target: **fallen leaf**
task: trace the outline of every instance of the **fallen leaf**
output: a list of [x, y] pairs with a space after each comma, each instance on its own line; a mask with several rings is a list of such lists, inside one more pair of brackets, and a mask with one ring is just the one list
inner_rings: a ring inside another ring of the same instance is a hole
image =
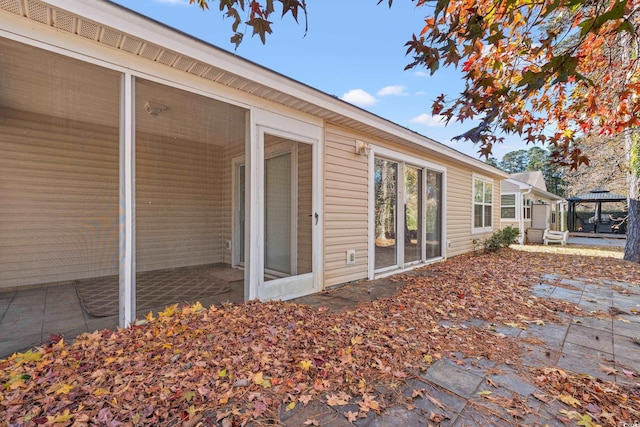
[[624, 370], [622, 371], [625, 376], [629, 378], [633, 378], [635, 375], [633, 371], [626, 370], [622, 369]]
[[346, 405], [349, 402], [346, 400], [341, 396], [339, 396], [335, 394], [330, 394], [332, 395], [327, 396], [327, 400], [326, 403], [330, 406]]
[[254, 384], [258, 385], [262, 385], [264, 381], [263, 374], [262, 372], [259, 372], [253, 376], [252, 380]]
[[72, 419], [74, 415], [70, 414], [70, 409], [65, 409], [63, 413], [58, 415], [52, 416], [48, 416], [47, 419], [50, 425], [51, 424], [66, 423]]
[[549, 396], [545, 394], [538, 392], [534, 392], [533, 395], [535, 398], [545, 403], [548, 403], [552, 401], [552, 398]]
[[449, 417], [444, 414], [438, 413], [430, 412], [429, 416], [429, 420], [437, 424], [439, 424], [446, 419], [449, 419]]
[[606, 366], [601, 364], [599, 366], [599, 370], [606, 373], [608, 375], [614, 375], [618, 372], [615, 368]]
[[432, 403], [437, 407], [440, 409], [445, 409], [445, 407], [440, 400], [426, 393], [425, 392], [425, 397]]
[[299, 362], [299, 365], [304, 371], [308, 371], [312, 365], [314, 363], [310, 360], [303, 360]]
[[357, 422], [357, 417], [358, 413], [356, 412], [350, 411], [346, 411], [344, 414], [345, 418], [346, 417], [349, 422], [354, 423], [356, 420]]
[[601, 408], [599, 406], [592, 403], [589, 403], [583, 408], [587, 411], [592, 414], [597, 416], [601, 414], [602, 412]]
[[565, 394], [561, 394], [558, 398], [558, 399], [574, 408], [581, 406], [582, 406], [581, 402], [572, 396]]
[[302, 403], [305, 407], [313, 398], [313, 396], [309, 395], [310, 394], [306, 394], [298, 397], [298, 401]]

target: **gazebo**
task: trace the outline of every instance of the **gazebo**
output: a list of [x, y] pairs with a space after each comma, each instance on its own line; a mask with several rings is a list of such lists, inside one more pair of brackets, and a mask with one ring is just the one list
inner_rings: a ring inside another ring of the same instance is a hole
[[611, 193], [610, 191], [602, 189], [595, 189], [587, 193], [578, 195], [567, 199], [568, 203], [568, 230], [573, 232], [592, 233], [601, 233], [626, 234], [626, 227], [628, 214], [627, 197], [623, 195]]

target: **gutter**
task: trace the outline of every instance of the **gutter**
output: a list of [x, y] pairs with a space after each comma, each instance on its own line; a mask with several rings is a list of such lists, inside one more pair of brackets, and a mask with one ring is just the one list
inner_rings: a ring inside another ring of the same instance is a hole
[[[524, 206], [522, 206], [519, 213], [520, 219], [519, 223], [521, 231], [520, 244], [523, 245], [524, 243], [524, 239], [526, 230], [524, 228], [524, 219], [523, 215], [524, 209], [523, 211]], [[528, 186], [528, 190], [525, 192], [521, 194], [521, 204], [523, 203], [524, 197], [525, 196], [531, 193], [533, 189], [533, 186], [529, 185]]]

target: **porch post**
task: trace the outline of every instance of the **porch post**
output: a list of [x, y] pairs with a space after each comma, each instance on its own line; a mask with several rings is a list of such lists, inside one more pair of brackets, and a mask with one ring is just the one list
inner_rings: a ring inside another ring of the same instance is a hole
[[567, 225], [569, 232], [573, 232], [577, 231], [574, 222], [573, 212], [574, 202], [570, 201], [569, 203], [568, 201], [567, 218]]
[[261, 198], [263, 194], [264, 162], [263, 147], [260, 146], [260, 130], [257, 124], [256, 115], [256, 108], [251, 108], [247, 122], [247, 134], [245, 162], [245, 247], [245, 254], [245, 300], [260, 298], [260, 291], [259, 286], [263, 279], [263, 261], [264, 253], [262, 240], [264, 231], [262, 227], [264, 203]]
[[119, 205], [119, 326], [124, 328], [129, 326], [135, 319], [136, 313], [136, 274], [135, 251], [135, 113], [134, 109], [135, 93], [135, 78], [129, 74], [123, 74], [121, 81], [120, 142], [120, 161], [119, 174], [120, 178]]

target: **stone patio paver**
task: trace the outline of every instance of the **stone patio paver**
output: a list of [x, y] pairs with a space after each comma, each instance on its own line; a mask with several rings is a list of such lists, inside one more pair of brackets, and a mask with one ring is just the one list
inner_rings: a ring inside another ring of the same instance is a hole
[[[445, 420], [441, 425], [446, 426], [451, 424], [466, 405], [467, 401], [461, 397], [456, 395], [441, 388], [430, 382], [422, 380], [415, 380], [408, 383], [403, 392], [403, 397], [411, 404], [415, 406], [415, 410], [428, 416], [431, 413], [439, 414], [443, 415]], [[420, 391], [421, 393], [413, 397], [413, 391]], [[439, 407], [434, 401], [442, 405], [444, 408]]]
[[470, 397], [476, 390], [482, 381], [482, 376], [471, 373], [445, 362], [444, 360], [440, 360], [431, 366], [428, 370], [426, 375], [423, 375], [423, 378], [455, 394], [464, 398]]
[[576, 324], [572, 324], [569, 328], [565, 340], [565, 347], [567, 342], [568, 343], [574, 344], [601, 352], [613, 354], [613, 336], [612, 332], [594, 329], [586, 326]]
[[[478, 327], [491, 329], [494, 333], [527, 339], [520, 362], [525, 367], [557, 367], [630, 386], [640, 387], [637, 377], [631, 378], [623, 374], [623, 369], [640, 372], [640, 346], [631, 339], [640, 335], [640, 318], [633, 310], [640, 311], [640, 292], [634, 293], [638, 288], [619, 281], [602, 281], [596, 284], [555, 274], [545, 274], [542, 282], [531, 289], [532, 296], [543, 298], [557, 298], [578, 304], [586, 310], [608, 312], [611, 306], [622, 312], [614, 317], [571, 317], [562, 315], [562, 324], [528, 325], [526, 330], [500, 325], [494, 325], [475, 319], [466, 322], [440, 321], [441, 327], [460, 328]], [[386, 410], [380, 414], [369, 412], [366, 418], [359, 418], [354, 424], [359, 427], [440, 425], [445, 426], [565, 426], [557, 417], [561, 409], [573, 410], [558, 401], [543, 403], [532, 396], [538, 390], [509, 366], [498, 365], [489, 360], [465, 358], [463, 354], [452, 354], [437, 361], [414, 379], [387, 393], [383, 389], [377, 390], [386, 396]], [[73, 288], [63, 287], [0, 293], [0, 357], [46, 341], [50, 333], [62, 333], [68, 337], [86, 331], [116, 327], [118, 317], [95, 318], [78, 309], [79, 302]], [[360, 303], [394, 295], [404, 283], [396, 278], [389, 277], [381, 280], [357, 282], [298, 299], [296, 302], [337, 311], [353, 309]], [[292, 411], [281, 410], [279, 423], [286, 426], [300, 426], [313, 418], [322, 426], [352, 426], [344, 415], [346, 411], [358, 411], [357, 401], [341, 407], [331, 407], [319, 401], [312, 401], [306, 407], [300, 404]], [[526, 402], [532, 412], [516, 419], [500, 404], [477, 393], [488, 389], [494, 398], [516, 398]], [[600, 369], [600, 365], [617, 368], [617, 375], [608, 375]], [[428, 418], [441, 419], [439, 424]], [[411, 275], [422, 274], [418, 270]]]
[[318, 401], [311, 401], [306, 407], [302, 407], [298, 410], [294, 412], [292, 410], [292, 415], [288, 416], [287, 415], [281, 416], [281, 421], [284, 426], [291, 427], [302, 427], [307, 420], [317, 420], [320, 426], [334, 427], [342, 427], [353, 426], [346, 418], [330, 407]]

